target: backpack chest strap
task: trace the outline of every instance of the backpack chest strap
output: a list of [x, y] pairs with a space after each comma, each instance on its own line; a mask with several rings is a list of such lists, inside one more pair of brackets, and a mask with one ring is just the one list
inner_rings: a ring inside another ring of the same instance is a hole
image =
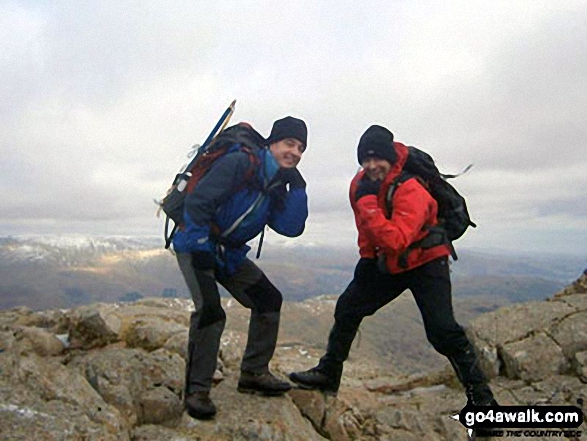
[[386, 192], [385, 205], [385, 215], [387, 219], [391, 219], [393, 211], [393, 198], [396, 191], [402, 184], [413, 177], [414, 175], [404, 171], [394, 180], [388, 188]]

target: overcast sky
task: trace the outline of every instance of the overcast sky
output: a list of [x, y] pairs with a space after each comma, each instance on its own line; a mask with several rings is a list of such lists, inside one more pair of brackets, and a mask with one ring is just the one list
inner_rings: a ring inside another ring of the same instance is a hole
[[100, 234], [161, 234], [163, 221], [156, 218], [153, 199], [162, 197], [193, 143], [202, 142], [229, 102], [238, 99], [233, 122], [248, 121], [267, 136], [273, 121], [289, 114], [307, 121], [310, 145], [299, 166], [308, 183], [310, 215], [306, 232], [296, 243], [330, 243], [353, 246], [357, 238], [348, 200], [348, 183], [357, 170], [356, 145], [365, 128], [374, 123], [389, 127], [398, 141], [421, 148], [432, 154], [441, 170], [453, 174], [473, 162], [473, 170], [452, 183], [466, 196], [473, 220], [480, 226], [461, 239], [458, 246], [544, 252], [551, 251], [584, 254], [587, 241], [587, 1], [582, 0], [430, 1], [217, 1], [2, 1], [0, 11], [0, 234], [63, 233]]

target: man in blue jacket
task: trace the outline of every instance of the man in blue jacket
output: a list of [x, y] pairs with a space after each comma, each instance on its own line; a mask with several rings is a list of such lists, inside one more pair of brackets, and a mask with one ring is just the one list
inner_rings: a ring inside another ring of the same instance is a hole
[[217, 281], [240, 303], [251, 310], [248, 338], [242, 361], [238, 392], [268, 395], [282, 395], [291, 388], [290, 384], [279, 379], [270, 373], [268, 366], [274, 352], [278, 334], [282, 294], [246, 255], [251, 248], [245, 244], [263, 231], [266, 225], [281, 235], [295, 237], [303, 233], [308, 212], [305, 180], [296, 168], [307, 144], [307, 127], [301, 119], [286, 117], [275, 122], [268, 139], [258, 148], [246, 151], [236, 142], [225, 155], [216, 160], [186, 198], [184, 213], [184, 227], [176, 233], [173, 243], [179, 265], [194, 301], [195, 309], [191, 316], [186, 370], [185, 407], [190, 416], [200, 419], [212, 418], [217, 411], [209, 395], [215, 370], [220, 340], [227, 318], [221, 304]]

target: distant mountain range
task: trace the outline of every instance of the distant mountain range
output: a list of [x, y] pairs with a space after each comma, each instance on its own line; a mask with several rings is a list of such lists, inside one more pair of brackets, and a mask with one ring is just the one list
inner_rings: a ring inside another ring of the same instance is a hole
[[[174, 256], [163, 248], [160, 238], [148, 237], [6, 236], [0, 238], [0, 310], [23, 305], [37, 310], [75, 306], [99, 301], [115, 302], [151, 296], [188, 297], [188, 293], [177, 267]], [[509, 302], [520, 302], [548, 297], [575, 279], [587, 266], [585, 259], [568, 256], [532, 257], [459, 250], [459, 260], [452, 266], [455, 297], [459, 299], [474, 298], [481, 299], [477, 306], [484, 310]], [[326, 294], [340, 294], [351, 280], [358, 255], [357, 250], [311, 246], [284, 246], [274, 243], [264, 245], [262, 257], [256, 262], [282, 292], [286, 300], [298, 301]]]

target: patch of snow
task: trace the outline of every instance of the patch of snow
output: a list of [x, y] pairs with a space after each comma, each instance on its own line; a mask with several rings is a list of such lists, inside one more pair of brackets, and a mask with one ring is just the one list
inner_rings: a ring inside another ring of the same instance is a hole
[[56, 334], [57, 339], [61, 341], [61, 342], [65, 348], [69, 348], [70, 346], [69, 335], [67, 334]]
[[160, 240], [153, 237], [109, 236], [56, 235], [20, 235], [18, 236], [0, 236], [0, 256], [13, 261], [26, 261], [30, 262], [43, 261], [51, 261], [63, 264], [69, 264], [92, 257], [123, 251], [136, 251], [163, 250], [163, 245]]
[[27, 408], [18, 407], [18, 406], [10, 404], [6, 405], [7, 404], [0, 404], [0, 412], [4, 411], [7, 412], [12, 412], [17, 414], [25, 418], [33, 418], [39, 416], [46, 418], [53, 418], [52, 416], [47, 414], [43, 413]]

